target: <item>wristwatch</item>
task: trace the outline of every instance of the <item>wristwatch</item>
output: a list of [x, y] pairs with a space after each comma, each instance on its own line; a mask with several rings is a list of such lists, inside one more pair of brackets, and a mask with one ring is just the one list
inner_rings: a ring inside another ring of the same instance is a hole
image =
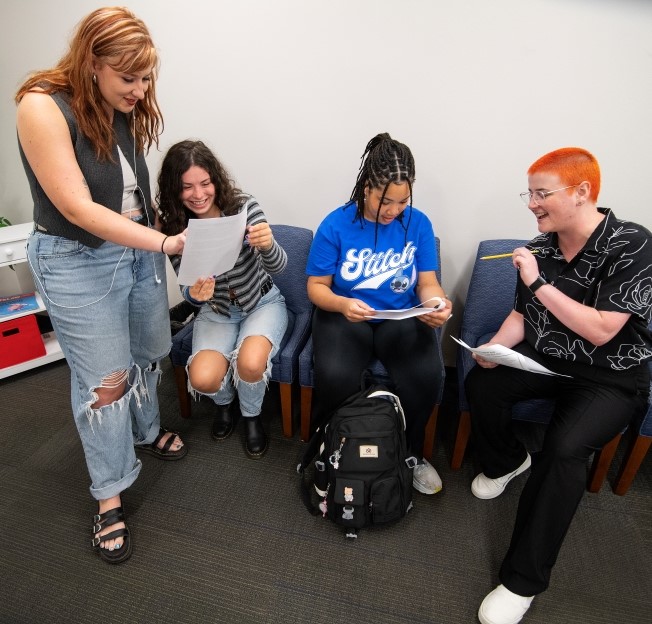
[[548, 284], [544, 278], [539, 275], [533, 283], [528, 286], [529, 290], [533, 293], [534, 293], [542, 286]]

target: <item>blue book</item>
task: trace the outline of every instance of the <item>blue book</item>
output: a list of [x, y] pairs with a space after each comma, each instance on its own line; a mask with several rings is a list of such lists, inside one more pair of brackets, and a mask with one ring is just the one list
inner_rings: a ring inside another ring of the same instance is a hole
[[31, 312], [43, 309], [40, 298], [36, 293], [22, 294], [0, 297], [0, 321], [24, 315]]

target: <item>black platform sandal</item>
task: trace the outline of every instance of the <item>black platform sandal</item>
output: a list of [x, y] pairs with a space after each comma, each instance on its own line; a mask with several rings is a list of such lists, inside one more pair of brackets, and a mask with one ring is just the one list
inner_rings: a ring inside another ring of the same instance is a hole
[[[106, 528], [125, 521], [123, 509], [121, 506], [109, 510], [101, 514], [97, 514], [93, 517], [92, 542], [93, 548], [98, 549], [100, 557], [105, 561], [112, 564], [120, 563], [127, 560], [132, 555], [132, 545], [128, 527], [120, 528], [100, 536], [99, 533]], [[100, 543], [120, 538], [123, 537], [123, 544], [118, 548], [111, 550], [100, 547]]]
[[[177, 451], [170, 450], [175, 438], [181, 439], [177, 432], [173, 432], [161, 427], [158, 436], [152, 444], [146, 445], [136, 445], [135, 448], [138, 451], [150, 454], [160, 459], [169, 461], [182, 459], [188, 452], [186, 445], [184, 444]], [[158, 444], [167, 433], [171, 433], [163, 447], [159, 449]]]

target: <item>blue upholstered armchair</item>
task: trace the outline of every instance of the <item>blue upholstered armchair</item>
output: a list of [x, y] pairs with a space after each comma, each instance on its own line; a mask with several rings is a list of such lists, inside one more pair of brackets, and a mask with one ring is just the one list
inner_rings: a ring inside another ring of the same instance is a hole
[[[314, 385], [313, 376], [313, 352], [312, 337], [310, 337], [299, 356], [299, 382], [301, 389], [301, 425], [300, 434], [301, 440], [306, 441], [310, 438], [311, 431], [312, 389]], [[439, 328], [435, 330], [439, 346], [438, 355], [441, 365], [442, 375], [439, 387], [439, 394], [426, 428], [423, 455], [425, 459], [430, 460], [433, 452], [439, 406], [443, 397], [445, 371], [441, 343], [442, 332]], [[367, 369], [367, 374], [377, 382], [389, 384], [389, 375], [379, 360], [372, 360]], [[440, 268], [441, 266], [440, 240], [436, 238], [437, 252]], [[441, 269], [437, 273], [437, 277], [441, 284]]]
[[[273, 235], [286, 252], [288, 257], [288, 262], [284, 272], [271, 276], [285, 298], [288, 316], [288, 326], [279, 350], [272, 362], [271, 380], [279, 383], [281, 398], [283, 433], [286, 437], [293, 437], [293, 395], [298, 394], [298, 362], [299, 354], [310, 335], [312, 311], [313, 307], [307, 296], [305, 267], [313, 236], [312, 230], [300, 227], [287, 225], [271, 225]], [[187, 390], [187, 379], [185, 367], [192, 350], [192, 321], [173, 337], [170, 357], [173, 365], [182, 417], [190, 417], [190, 396]]]
[[[498, 239], [480, 241], [470, 281], [460, 328], [460, 339], [473, 348], [483, 344], [492, 338], [513, 308], [517, 274], [509, 257], [490, 260], [479, 260], [484, 256], [510, 252], [529, 241], [518, 239]], [[451, 462], [452, 469], [459, 469], [462, 464], [471, 429], [469, 406], [465, 393], [464, 382], [468, 373], [476, 363], [466, 349], [458, 348], [456, 365], [458, 381], [459, 420]], [[512, 415], [514, 419], [548, 424], [555, 404], [552, 400], [536, 399], [517, 403], [513, 408]], [[601, 487], [621, 436], [619, 435], [594, 456], [588, 487], [589, 491], [597, 492]]]

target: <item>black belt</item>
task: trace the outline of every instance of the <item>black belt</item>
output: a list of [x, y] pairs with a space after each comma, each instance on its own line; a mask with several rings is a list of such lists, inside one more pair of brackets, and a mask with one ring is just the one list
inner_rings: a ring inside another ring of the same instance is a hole
[[[271, 289], [273, 285], [273, 281], [269, 276], [266, 281], [262, 285], [260, 290], [261, 298], [267, 294]], [[230, 302], [235, 305], [240, 306], [236, 293], [233, 289], [229, 289], [228, 293]]]
[[268, 278], [266, 282], [261, 286], [261, 297], [265, 296], [271, 289], [273, 285], [273, 282], [271, 278]]

